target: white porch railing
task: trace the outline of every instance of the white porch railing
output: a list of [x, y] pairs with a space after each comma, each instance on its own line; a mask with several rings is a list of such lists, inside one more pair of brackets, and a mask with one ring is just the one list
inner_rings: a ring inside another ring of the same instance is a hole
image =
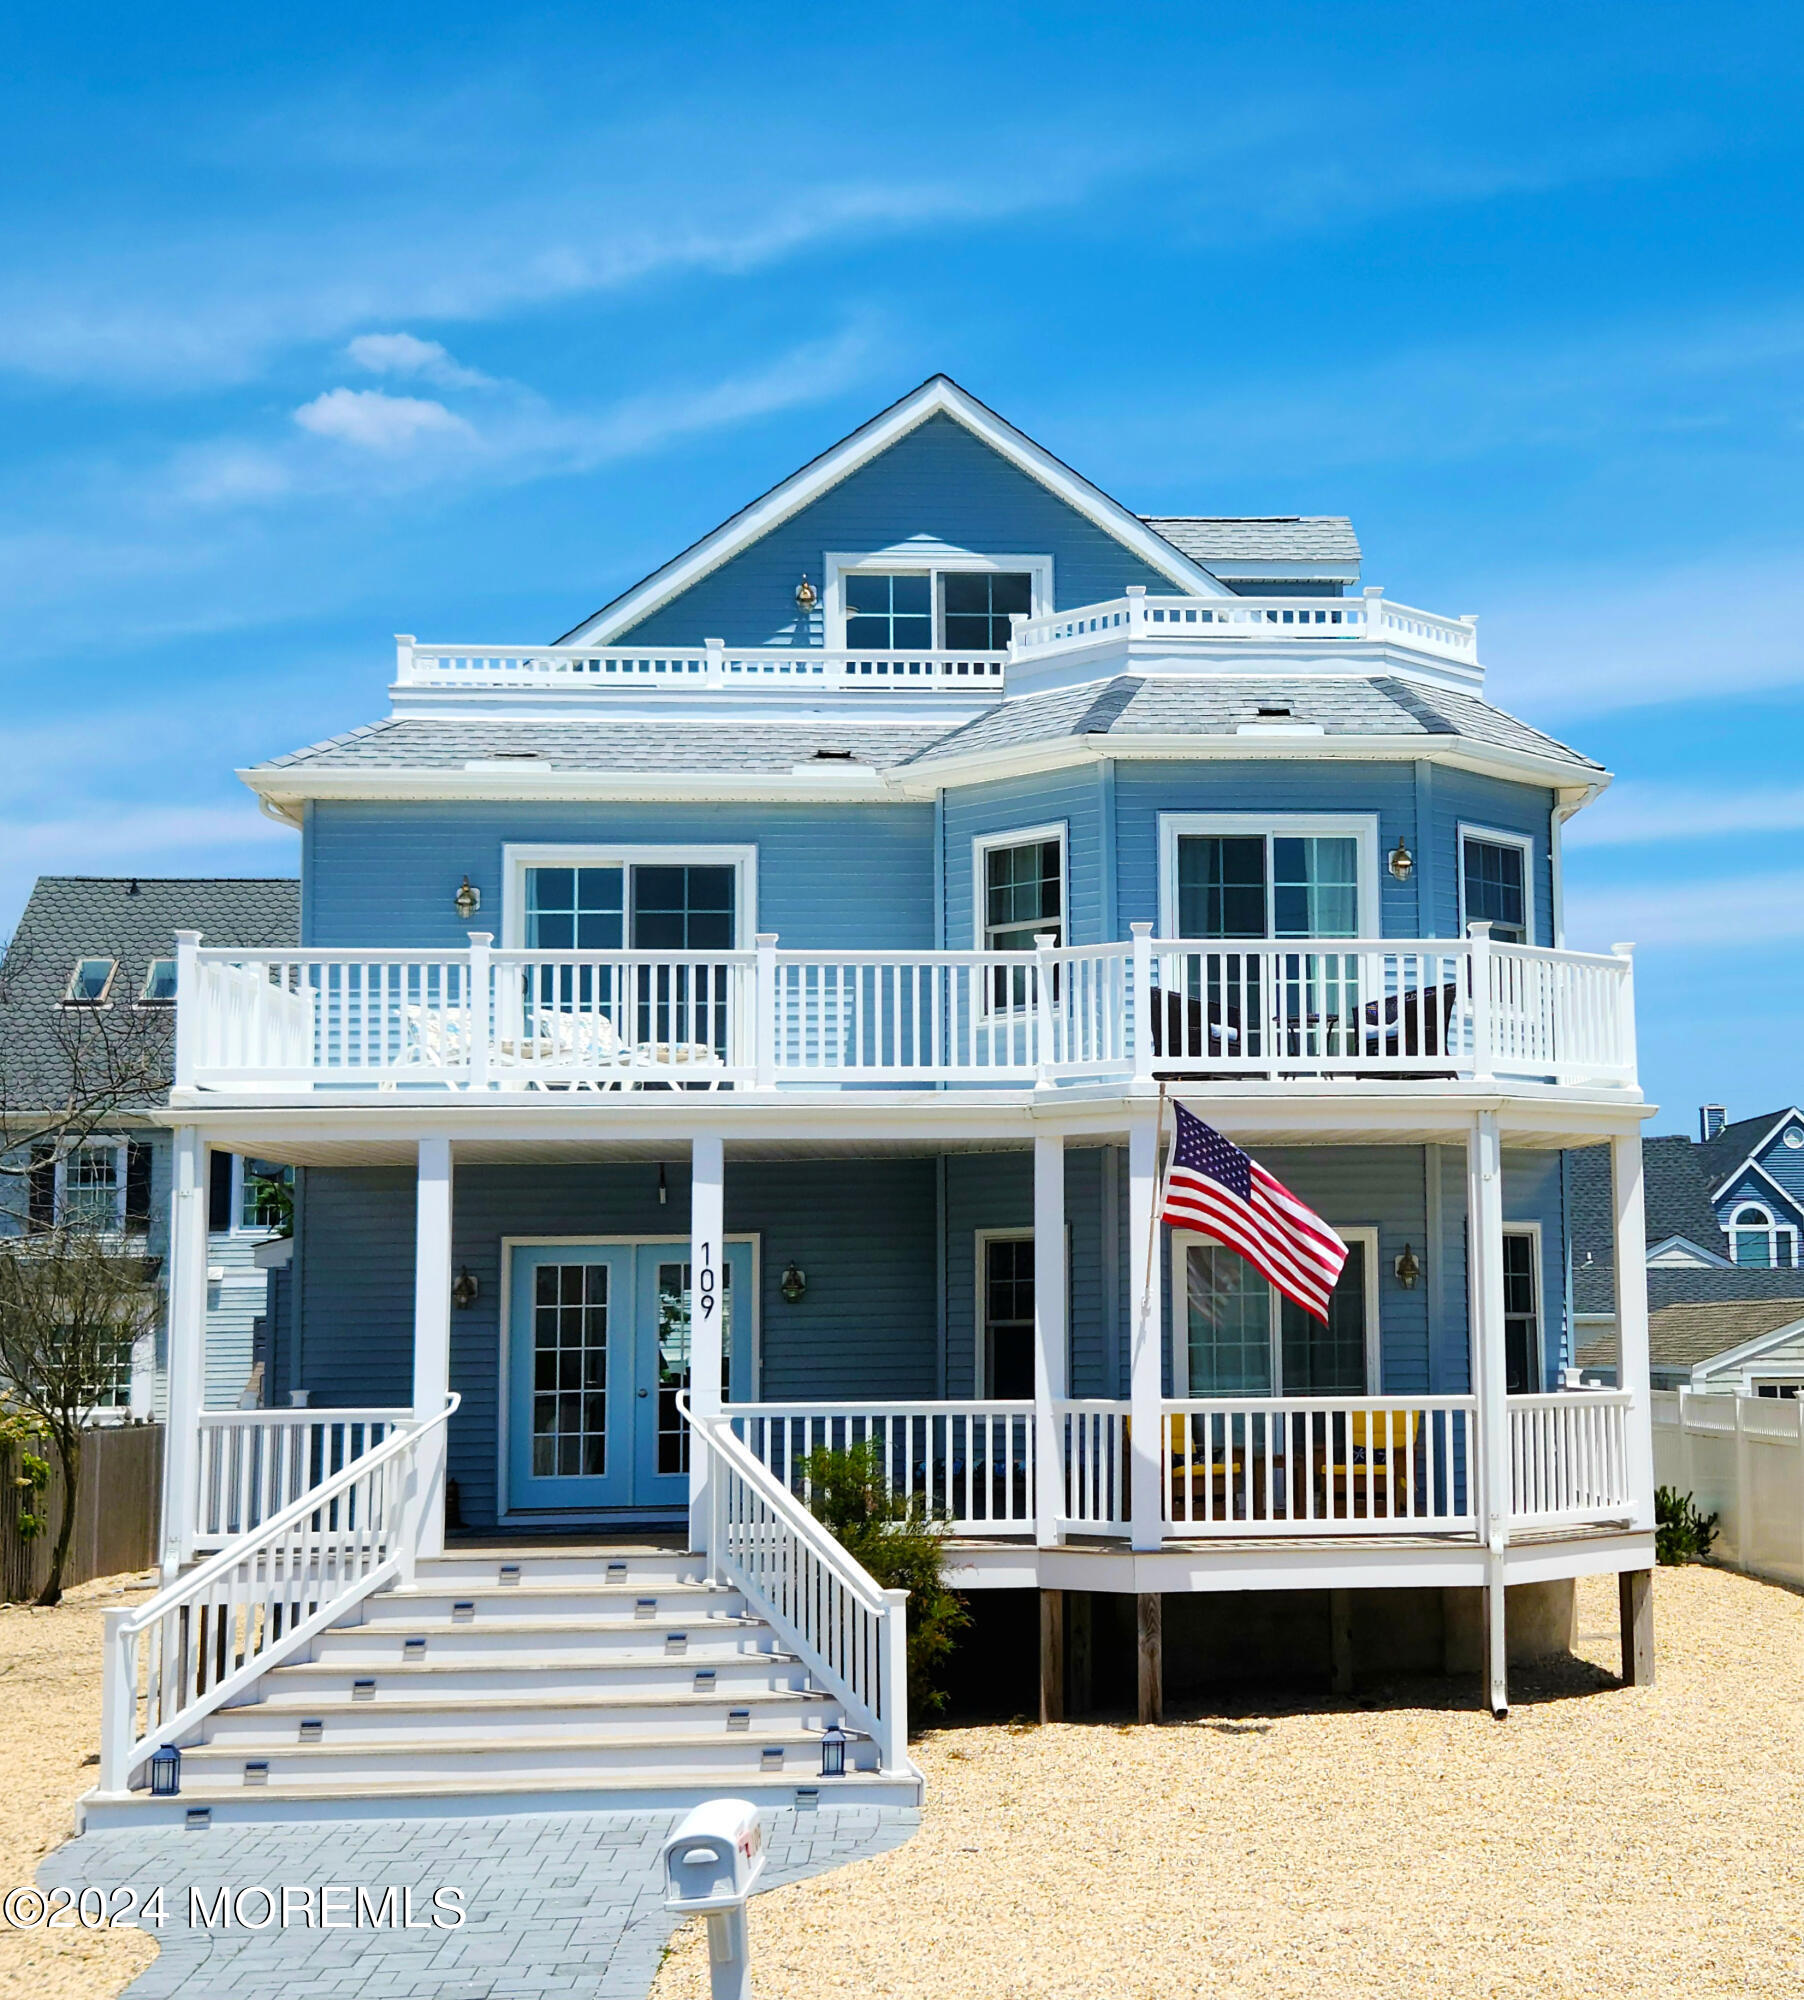
[[907, 1770], [906, 1591], [884, 1589], [735, 1434], [728, 1418], [696, 1415], [685, 1394], [678, 1397], [695, 1445], [691, 1467], [701, 1466], [708, 1490], [709, 1562], [760, 1613], [782, 1642], [803, 1660], [818, 1683], [839, 1700], [851, 1722], [871, 1736], [885, 1771]]
[[1470, 1532], [1476, 1529], [1476, 1397], [1406, 1398], [1262, 1398], [1168, 1401], [1164, 1406], [1165, 1513], [1169, 1533], [1177, 1537]]
[[393, 1434], [248, 1533], [242, 1534], [139, 1606], [107, 1613], [100, 1790], [119, 1794], [154, 1751], [180, 1737], [372, 1593], [407, 1576], [419, 1537], [415, 1469], [421, 1438], [451, 1417], [460, 1399], [452, 1393], [443, 1410], [425, 1423]]
[[1480, 926], [1470, 939], [1208, 943], [1153, 939], [1022, 952], [785, 952], [767, 936], [753, 953], [495, 951], [480, 933], [465, 951], [227, 951], [180, 943], [176, 1084], [198, 1089], [432, 1086], [451, 1089], [628, 1088], [654, 1083], [733, 1088], [865, 1084], [1044, 1086], [1070, 1081], [1193, 1076], [1516, 1077], [1570, 1084], [1631, 1086], [1636, 1078], [1631, 959], [1493, 944]]
[[210, 1548], [257, 1527], [413, 1421], [411, 1409], [293, 1408], [201, 1412], [194, 1542]]
[[1632, 1511], [1627, 1432], [1634, 1401], [1631, 1392], [1590, 1389], [1560, 1393], [1509, 1397], [1509, 1441], [1512, 1519], [1522, 1525], [1586, 1524], [1627, 1517]]
[[1065, 1493], [1062, 1525], [1073, 1531], [1098, 1535], [1124, 1535], [1129, 1532], [1131, 1517], [1127, 1404], [1101, 1399], [1064, 1400], [1055, 1407], [1064, 1450]]
[[890, 1490], [918, 1503], [931, 1516], [945, 1520], [959, 1535], [1031, 1535], [1034, 1527], [1035, 1434], [1032, 1402], [942, 1401], [865, 1406], [842, 1403], [734, 1404], [724, 1413], [736, 1435], [776, 1479], [806, 1502], [810, 1490], [805, 1465], [813, 1451], [876, 1444]]
[[572, 690], [615, 686], [685, 690], [796, 686], [806, 691], [909, 688], [986, 689], [992, 699], [1002, 691], [1007, 654], [946, 651], [848, 652], [815, 648], [729, 647], [714, 641], [691, 647], [533, 648], [419, 642], [405, 635], [397, 640], [397, 684], [415, 688], [485, 690], [525, 688]]

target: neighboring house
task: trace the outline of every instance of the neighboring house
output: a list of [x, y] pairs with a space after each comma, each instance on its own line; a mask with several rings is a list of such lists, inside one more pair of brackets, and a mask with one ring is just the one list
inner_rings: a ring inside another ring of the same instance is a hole
[[[204, 927], [220, 940], [253, 949], [295, 942], [299, 924], [299, 884], [285, 879], [106, 878], [46, 876], [36, 882], [8, 946], [0, 986], [0, 1109], [15, 1121], [65, 1106], [70, 1098], [80, 1016], [106, 1013], [114, 1062], [143, 1063], [155, 1088], [110, 1110], [92, 1133], [62, 1159], [46, 1156], [26, 1179], [0, 1182], [0, 1232], [30, 1231], [83, 1212], [160, 1261], [168, 1245], [171, 1147], [168, 1131], [149, 1121], [172, 1076], [177, 928]], [[208, 1199], [205, 1401], [212, 1408], [236, 1406], [250, 1377], [253, 1321], [264, 1311], [266, 1280], [253, 1263], [254, 1244], [268, 1236], [268, 1192], [259, 1188], [255, 1164], [222, 1152], [212, 1162]], [[116, 1385], [113, 1408], [140, 1418], [162, 1413], [161, 1333], [142, 1343]], [[293, 1177], [285, 1163], [270, 1163], [273, 1176]]]
[[[1804, 1393], [1804, 1296], [1785, 1298], [1705, 1301], [1664, 1305], [1649, 1314], [1650, 1379], [1655, 1390], [1689, 1389], [1727, 1394], [1794, 1397]], [[1614, 1330], [1579, 1348], [1579, 1363], [1587, 1374], [1613, 1383], [1619, 1359]]]
[[[899, 1617], [795, 1498], [808, 1449], [873, 1436], [888, 1477], [949, 1515], [960, 1587], [1038, 1592], [1043, 1706], [1059, 1713], [1068, 1620], [1074, 1691], [1123, 1598], [1145, 1715], [1241, 1592], [1304, 1593], [1295, 1643], [1346, 1680], [1354, 1641], [1457, 1658], [1468, 1592], [1491, 1705], [1506, 1706], [1504, 1591], [1621, 1575], [1630, 1677], [1646, 1674], [1653, 1525], [1631, 959], [1562, 949], [1561, 827], [1609, 781], [1597, 763], [1488, 701], [1474, 621], [1402, 607], [1367, 585], [1344, 519], [1139, 518], [949, 381], [936, 376], [550, 645], [399, 645], [388, 716], [241, 773], [267, 811], [303, 829], [300, 950], [183, 939], [172, 1126], [185, 1185], [220, 1151], [297, 1167], [294, 1260], [273, 1288], [267, 1411], [226, 1420], [199, 1410], [199, 1233], [175, 1241], [165, 1592], [135, 1615], [151, 1648], [184, 1646], [195, 1616], [241, 1619], [245, 1663], [125, 1716], [131, 1655], [118, 1651], [97, 1811], [118, 1813], [156, 1743], [181, 1738], [183, 1790], [221, 1814], [420, 1809], [479, 1784], [487, 1800], [793, 1795], [821, 1766], [820, 1722], [848, 1721], [857, 1787], [909, 1789]], [[1178, 1093], [1338, 1228], [1351, 1250], [1325, 1324], [1299, 1314], [1231, 1250], [1155, 1223], [1160, 1147]], [[1625, 1388], [1570, 1392], [1563, 1157], [1600, 1143], [1612, 1154]], [[312, 1567], [329, 1519], [354, 1540], [295, 1624], [230, 1594], [291, 1561]], [[275, 1504], [331, 1472], [337, 1497], [271, 1519]], [[184, 1574], [189, 1557], [239, 1536], [240, 1564]], [[1378, 1590], [1396, 1606], [1355, 1623], [1352, 1598]]]
[[[1797, 1261], [1788, 1185], [1804, 1187], [1804, 1151], [1787, 1141], [1794, 1132], [1804, 1136], [1804, 1119], [1793, 1109], [1725, 1126], [1720, 1107], [1705, 1106], [1700, 1115], [1700, 1140], [1664, 1134], [1643, 1140], [1648, 1302], [1665, 1344], [1653, 1347], [1656, 1386], [1727, 1387], [1740, 1378], [1740, 1347], [1781, 1329], [1789, 1309], [1804, 1315], [1804, 1269]], [[1585, 1147], [1567, 1155], [1572, 1312], [1578, 1363], [1591, 1377], [1614, 1380], [1616, 1315], [1607, 1151]]]

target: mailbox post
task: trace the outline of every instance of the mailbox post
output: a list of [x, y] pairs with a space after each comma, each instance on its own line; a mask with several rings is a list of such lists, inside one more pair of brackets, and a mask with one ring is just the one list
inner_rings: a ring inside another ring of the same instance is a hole
[[686, 1915], [707, 1916], [712, 2000], [751, 2000], [746, 1903], [764, 1867], [763, 1826], [756, 1807], [747, 1801], [730, 1798], [710, 1801], [693, 1808], [662, 1848], [666, 1880], [665, 1908]]

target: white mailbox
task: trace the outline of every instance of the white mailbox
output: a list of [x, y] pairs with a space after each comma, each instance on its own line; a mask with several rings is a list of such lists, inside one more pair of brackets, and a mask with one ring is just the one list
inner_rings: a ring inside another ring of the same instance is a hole
[[712, 2000], [750, 2000], [749, 1945], [745, 1906], [764, 1867], [764, 1834], [758, 1809], [748, 1801], [728, 1798], [706, 1802], [691, 1811], [661, 1849], [666, 1878], [665, 1908], [687, 1915], [706, 1915], [708, 1924]]

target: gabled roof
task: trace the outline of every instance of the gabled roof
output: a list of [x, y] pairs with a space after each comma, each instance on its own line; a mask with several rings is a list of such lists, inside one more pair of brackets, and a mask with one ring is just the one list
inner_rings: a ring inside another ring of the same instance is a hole
[[[1681, 1237], [1727, 1262], [1727, 1241], [1710, 1200], [1700, 1148], [1684, 1135], [1656, 1135], [1643, 1139], [1643, 1194], [1646, 1237], [1651, 1246]], [[1610, 1157], [1607, 1145], [1573, 1149], [1568, 1156], [1568, 1202], [1575, 1312], [1604, 1313], [1614, 1311], [1613, 1222]], [[1723, 1274], [1709, 1268], [1669, 1267], [1661, 1276], [1695, 1278], [1705, 1283]]]
[[1787, 1125], [1796, 1122], [1804, 1123], [1804, 1113], [1794, 1106], [1727, 1124], [1716, 1136], [1699, 1146], [1711, 1184], [1712, 1199], [1719, 1199], [1742, 1167], [1756, 1158]]
[[1180, 595], [1224, 596], [1225, 587], [1171, 542], [943, 374], [937, 374], [814, 459], [555, 643], [602, 646], [737, 554], [922, 423], [938, 415], [956, 421], [1172, 581]]
[[[1804, 1323], [1804, 1298], [1758, 1299], [1736, 1298], [1668, 1304], [1649, 1313], [1649, 1357], [1654, 1368], [1692, 1370], [1706, 1363], [1749, 1358], [1763, 1346], [1777, 1344]], [[1615, 1367], [1619, 1360], [1619, 1341], [1614, 1331], [1582, 1346], [1576, 1359], [1583, 1368]]]
[[[206, 943], [250, 949], [299, 943], [299, 882], [292, 878], [104, 878], [40, 876], [8, 946], [0, 979], [0, 1102], [15, 1112], [43, 1109], [64, 1100], [68, 1087], [68, 1045], [61, 1005], [78, 957], [104, 957], [118, 961], [109, 997], [115, 1010], [131, 1008], [141, 992], [151, 958], [174, 956], [176, 929], [199, 929]], [[160, 1008], [141, 1022], [147, 1033], [164, 1029], [171, 1015]]]

